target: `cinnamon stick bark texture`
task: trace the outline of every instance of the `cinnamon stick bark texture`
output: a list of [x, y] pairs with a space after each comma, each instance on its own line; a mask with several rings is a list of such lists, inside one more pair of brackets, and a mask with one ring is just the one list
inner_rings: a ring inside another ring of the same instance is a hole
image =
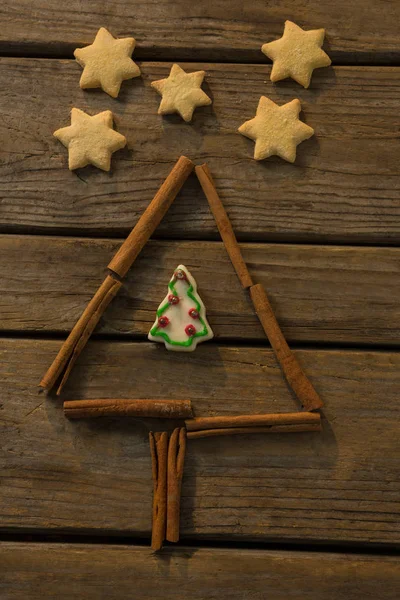
[[167, 492], [167, 520], [166, 539], [171, 542], [179, 542], [180, 518], [181, 489], [184, 466], [184, 462], [186, 449], [186, 431], [183, 427], [174, 429], [169, 441], [168, 452]]
[[163, 218], [182, 186], [193, 169], [194, 165], [188, 158], [181, 156], [134, 228], [115, 255], [108, 266], [111, 271], [118, 274], [122, 278], [124, 277], [139, 253], [159, 224]]
[[73, 400], [64, 402], [64, 415], [69, 419], [121, 416], [127, 416], [139, 418], [152, 418], [171, 419], [176, 418], [180, 419], [192, 416], [191, 402], [188, 400], [164, 400], [142, 399], [95, 399], [93, 400]]
[[228, 428], [208, 429], [197, 431], [187, 431], [187, 439], [194, 439], [208, 437], [232, 435], [244, 434], [269, 433], [290, 433], [309, 432], [313, 431], [317, 432], [321, 431], [321, 424], [315, 423], [298, 423], [300, 424], [286, 425], [274, 425], [267, 427], [236, 427]]
[[57, 394], [59, 395], [68, 378], [72, 368], [109, 303], [123, 284], [114, 277], [124, 277], [137, 256], [160, 222], [195, 165], [187, 158], [182, 156], [177, 162], [148, 207], [128, 237], [122, 245], [108, 266], [111, 272], [107, 277], [86, 308], [61, 348], [57, 356], [41, 381], [39, 385], [48, 391], [52, 389], [59, 377], [63, 375]]
[[152, 528], [151, 548], [155, 551], [160, 550], [164, 541], [166, 532], [167, 504], [167, 471], [168, 449], [168, 432], [160, 432], [156, 433], [150, 432], [149, 436], [151, 457], [152, 461], [153, 495]]
[[323, 403], [310, 382], [302, 370], [297, 360], [289, 348], [273, 312], [264, 289], [260, 284], [254, 285], [242, 255], [229, 219], [217, 192], [207, 165], [196, 166], [196, 173], [208, 201], [227, 251], [241, 283], [244, 288], [249, 289], [252, 301], [259, 318], [288, 382], [306, 410], [314, 410], [322, 407]]
[[212, 177], [207, 164], [204, 164], [200, 166], [196, 166], [195, 171], [206, 197], [215, 220], [222, 239], [233, 266], [243, 287], [248, 288], [252, 286], [253, 282], [242, 255], [238, 244], [230, 221], [216, 190]]
[[306, 424], [320, 424], [320, 414], [309, 412], [296, 412], [294, 413], [276, 413], [256, 415], [225, 416], [209, 417], [203, 417], [185, 420], [185, 424], [187, 431], [197, 431], [201, 430], [240, 427], [240, 428], [247, 427], [274, 426]]
[[63, 387], [73, 366], [104, 311], [112, 299], [119, 290], [122, 284], [111, 276], [108, 275], [87, 306], [58, 353], [52, 364], [40, 382], [40, 386], [48, 391], [51, 390], [65, 369], [63, 378], [57, 392], [59, 395]]
[[323, 402], [302, 369], [294, 355], [290, 349], [280, 328], [268, 299], [266, 292], [261, 284], [255, 284], [249, 290], [251, 299], [258, 317], [264, 330], [270, 342], [278, 361], [289, 384], [299, 399], [303, 407], [308, 411], [317, 409], [323, 407]]

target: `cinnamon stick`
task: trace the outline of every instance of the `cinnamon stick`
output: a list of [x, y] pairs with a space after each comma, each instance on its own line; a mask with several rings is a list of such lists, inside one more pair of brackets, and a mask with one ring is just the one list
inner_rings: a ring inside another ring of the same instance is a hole
[[174, 429], [169, 441], [168, 452], [167, 492], [167, 518], [166, 539], [171, 542], [179, 542], [180, 516], [181, 488], [183, 474], [186, 445], [186, 431], [183, 427]]
[[53, 362], [39, 384], [43, 388], [47, 390], [51, 390], [65, 368], [66, 370], [62, 382], [57, 392], [59, 394], [75, 362], [108, 304], [116, 294], [122, 285], [119, 281], [115, 280], [112, 276], [108, 275], [103, 282], [87, 306], [62, 346]]
[[233, 266], [243, 287], [246, 289], [252, 286], [253, 282], [245, 262], [243, 258], [229, 219], [224, 207], [219, 197], [209, 170], [207, 164], [195, 167], [195, 171], [206, 197], [215, 220], [222, 239]]
[[111, 301], [117, 293], [122, 285], [122, 283], [114, 280], [114, 282], [111, 288], [101, 300], [99, 304], [90, 317], [85, 326], [75, 346], [72, 354], [67, 364], [61, 381], [57, 390], [57, 395], [60, 395], [63, 388], [77, 359], [82, 351], [104, 312]]
[[68, 378], [72, 368], [109, 303], [116, 294], [122, 285], [118, 278], [124, 277], [137, 256], [160, 222], [195, 165], [188, 158], [181, 156], [170, 173], [128, 237], [109, 264], [110, 273], [106, 278], [86, 308], [64, 343], [52, 364], [44, 376], [39, 385], [48, 391], [52, 389], [58, 379], [63, 375], [57, 394], [59, 395]]
[[248, 427], [273, 426], [305, 424], [320, 424], [320, 414], [308, 412], [296, 412], [294, 413], [276, 413], [256, 415], [225, 416], [209, 417], [202, 417], [185, 420], [185, 424], [187, 431], [195, 431], [213, 429], [241, 427], [239, 428]]
[[302, 369], [296, 358], [290, 349], [280, 328], [268, 299], [266, 292], [261, 284], [256, 284], [249, 288], [250, 296], [259, 319], [266, 335], [270, 342], [276, 357], [289, 384], [300, 401], [304, 409], [308, 411], [317, 409], [323, 407], [323, 402]]
[[163, 419], [184, 418], [192, 416], [191, 400], [164, 400], [142, 399], [95, 399], [93, 400], [73, 400], [64, 402], [64, 415], [68, 418], [72, 419], [83, 418], [91, 418], [117, 416], [125, 416], [141, 418], [159, 418]]
[[153, 496], [152, 525], [152, 531], [151, 548], [155, 551], [160, 550], [165, 539], [167, 510], [167, 469], [168, 447], [168, 432], [160, 432], [156, 433], [150, 432], [149, 436], [150, 448], [152, 462]]
[[234, 427], [230, 428], [208, 429], [197, 431], [187, 431], [187, 439], [194, 439], [207, 437], [220, 436], [243, 434], [270, 433], [289, 433], [319, 431], [322, 429], [320, 423], [298, 423], [300, 424], [286, 425], [275, 425], [267, 427]]
[[234, 232], [229, 219], [215, 188], [210, 172], [206, 164], [204, 164], [195, 168], [199, 180], [208, 201], [229, 256], [243, 287], [249, 289], [251, 298], [255, 309], [276, 356], [289, 384], [306, 410], [314, 410], [323, 406], [322, 401], [305, 374], [288, 346], [270, 305], [265, 291], [261, 284], [254, 285], [246, 265], [241, 254]]
[[117, 274], [122, 278], [124, 277], [139, 253], [163, 218], [182, 186], [193, 169], [194, 165], [188, 158], [181, 156], [170, 173], [141, 217], [132, 231], [123, 243], [109, 264], [108, 269]]

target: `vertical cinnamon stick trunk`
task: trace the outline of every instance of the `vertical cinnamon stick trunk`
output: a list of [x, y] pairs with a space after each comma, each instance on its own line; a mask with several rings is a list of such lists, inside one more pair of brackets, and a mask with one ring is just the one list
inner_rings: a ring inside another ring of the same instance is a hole
[[186, 445], [186, 429], [182, 427], [174, 430], [169, 441], [168, 452], [167, 496], [167, 522], [166, 539], [171, 542], [179, 542], [180, 520], [181, 489], [183, 473]]
[[156, 433], [150, 432], [149, 437], [152, 462], [153, 493], [152, 529], [151, 548], [155, 551], [160, 550], [165, 539], [167, 511], [167, 470], [168, 448], [168, 432], [158, 432]]

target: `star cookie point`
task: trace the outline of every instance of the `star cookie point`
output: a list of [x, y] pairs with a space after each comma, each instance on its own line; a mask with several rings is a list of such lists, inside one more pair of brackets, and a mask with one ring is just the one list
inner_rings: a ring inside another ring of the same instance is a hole
[[262, 160], [271, 156], [276, 155], [289, 162], [293, 163], [296, 158], [296, 149], [298, 144], [312, 136], [315, 130], [299, 120], [299, 114], [301, 110], [301, 104], [299, 100], [295, 99], [280, 107], [267, 97], [262, 96], [259, 101], [255, 117], [241, 125], [238, 130], [243, 135], [255, 141], [254, 160]]
[[102, 27], [97, 33], [94, 42], [90, 45], [83, 48], [78, 48], [74, 51], [74, 55], [77, 61], [84, 69], [80, 80], [80, 86], [82, 89], [101, 88], [112, 97], [118, 97], [121, 85], [124, 80], [130, 79], [140, 75], [140, 69], [132, 59], [131, 56], [136, 43], [134, 38], [124, 38], [118, 39], [114, 38], [108, 30]]
[[163, 115], [167, 114], [178, 113], [186, 122], [190, 122], [192, 118], [194, 110], [198, 107], [209, 105], [213, 102], [201, 88], [205, 75], [205, 71], [198, 71], [191, 73], [186, 73], [179, 65], [174, 64], [171, 69], [169, 76], [161, 80], [153, 81], [151, 85], [162, 97], [157, 113]]
[[332, 63], [329, 57], [322, 49], [325, 34], [325, 30], [321, 29], [305, 31], [297, 25], [290, 21], [286, 21], [283, 36], [277, 40], [264, 44], [261, 49], [263, 53], [273, 61], [273, 66], [271, 72], [271, 81], [276, 82], [286, 78], [290, 77], [296, 81], [305, 88], [309, 87], [312, 75], [314, 69], [328, 66]]
[[57, 130], [53, 134], [64, 146], [68, 148], [69, 156], [69, 169], [73, 170], [84, 167], [89, 164], [91, 164], [105, 171], [109, 171], [111, 166], [111, 157], [114, 152], [122, 148], [126, 145], [126, 139], [124, 136], [113, 129], [113, 116], [112, 112], [108, 110], [98, 114], [91, 116], [77, 108], [71, 109], [71, 125]]

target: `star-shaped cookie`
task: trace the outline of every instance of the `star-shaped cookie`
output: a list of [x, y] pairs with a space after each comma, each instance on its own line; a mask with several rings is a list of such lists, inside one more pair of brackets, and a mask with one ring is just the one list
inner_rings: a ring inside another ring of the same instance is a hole
[[191, 73], [187, 73], [175, 63], [171, 69], [170, 74], [168, 78], [152, 82], [151, 85], [163, 97], [158, 110], [158, 114], [164, 114], [179, 113], [182, 118], [187, 122], [191, 121], [195, 108], [208, 105], [213, 102], [201, 88], [202, 83], [205, 75], [205, 71], [198, 71]]
[[256, 142], [255, 146], [254, 159], [261, 160], [269, 157], [273, 155], [277, 155], [289, 162], [293, 163], [296, 158], [296, 148], [299, 143], [311, 137], [314, 133], [313, 129], [299, 120], [298, 116], [301, 110], [301, 105], [299, 100], [295, 99], [283, 106], [279, 106], [263, 95], [259, 102], [255, 118], [245, 122], [239, 129], [240, 133]]
[[84, 89], [101, 87], [105, 92], [114, 98], [118, 97], [122, 81], [139, 76], [141, 70], [131, 58], [135, 45], [135, 38], [130, 38], [116, 39], [104, 28], [100, 28], [93, 43], [87, 47], [79, 48], [74, 51], [74, 55], [77, 61], [84, 69], [80, 81], [80, 87]]
[[108, 110], [91, 116], [74, 107], [71, 112], [71, 125], [60, 129], [54, 132], [54, 136], [69, 150], [69, 169], [74, 170], [90, 164], [109, 172], [112, 153], [126, 145], [126, 138], [122, 135], [113, 129], [113, 117], [112, 112]]
[[329, 56], [321, 49], [324, 39], [325, 33], [324, 29], [305, 31], [294, 23], [286, 20], [283, 36], [279, 39], [269, 43], [264, 44], [261, 49], [263, 53], [273, 61], [273, 67], [271, 73], [271, 81], [274, 82], [290, 77], [306, 88], [308, 89], [313, 71], [316, 68], [329, 66], [331, 63]]

